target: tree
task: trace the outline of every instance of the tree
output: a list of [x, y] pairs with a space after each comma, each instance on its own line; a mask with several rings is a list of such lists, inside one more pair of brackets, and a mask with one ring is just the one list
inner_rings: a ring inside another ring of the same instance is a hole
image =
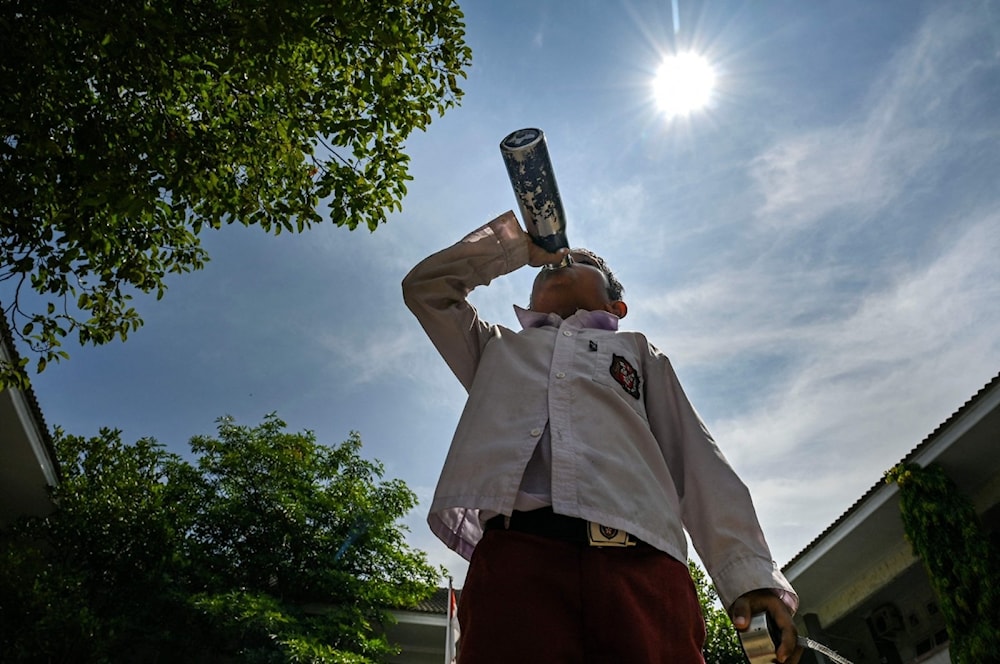
[[415, 505], [415, 497], [400, 480], [382, 480], [382, 465], [360, 457], [361, 441], [356, 433], [337, 447], [321, 446], [310, 432], [288, 433], [282, 420], [271, 414], [258, 427], [239, 426], [227, 417], [219, 421], [218, 436], [191, 439], [192, 464], [149, 439], [125, 446], [118, 431], [104, 429], [96, 437], [84, 438], [56, 432], [55, 442], [65, 479], [53, 494], [60, 507], [49, 517], [26, 519], [0, 534], [0, 644], [6, 661], [374, 662], [393, 649], [383, 637], [388, 608], [411, 605], [433, 592], [441, 573], [429, 566], [423, 553], [409, 548], [398, 520]]
[[112, 660], [134, 642], [132, 637], [148, 629], [142, 639], [147, 647], [162, 645], [164, 623], [155, 616], [177, 616], [180, 598], [169, 583], [175, 526], [168, 518], [162, 483], [164, 452], [148, 440], [129, 447], [122, 445], [117, 432], [103, 429], [99, 436], [89, 439], [65, 436], [57, 430], [54, 441], [62, 464], [63, 481], [52, 496], [59, 504], [59, 511], [48, 517], [23, 520], [8, 531], [0, 531], [0, 652], [11, 662], [46, 661], [56, 662]]
[[905, 533], [913, 548], [914, 554], [922, 560], [945, 620], [950, 642], [951, 658], [959, 664], [994, 661], [1000, 650], [1000, 635], [996, 623], [1000, 610], [1000, 554], [987, 536], [971, 501], [963, 495], [941, 467], [935, 464], [924, 467], [914, 464], [901, 464], [887, 471], [885, 481], [899, 486], [901, 515]]
[[736, 631], [727, 612], [720, 604], [718, 595], [707, 575], [694, 561], [689, 560], [688, 565], [697, 593], [706, 625], [706, 639], [703, 653], [707, 664], [745, 664], [746, 660]]
[[[164, 295], [167, 275], [200, 269], [208, 258], [199, 241], [200, 231], [236, 222], [274, 233], [303, 230], [321, 221], [320, 202], [326, 201], [331, 222], [353, 229], [362, 224], [373, 230], [401, 205], [409, 178], [405, 139], [456, 104], [463, 94], [456, 82], [471, 61], [457, 0], [166, 0], [57, 3], [11, 0], [0, 5], [0, 26], [5, 46], [0, 68], [0, 281], [9, 282], [4, 307], [17, 333], [38, 356], [37, 371], [66, 355], [61, 340], [74, 333], [81, 343], [103, 344], [137, 329], [143, 322], [130, 302], [136, 293]], [[28, 377], [23, 366], [0, 365], [0, 381], [23, 385]]]

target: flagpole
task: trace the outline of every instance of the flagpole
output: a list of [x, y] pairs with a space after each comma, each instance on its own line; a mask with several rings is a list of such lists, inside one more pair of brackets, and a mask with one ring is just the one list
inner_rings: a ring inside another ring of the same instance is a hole
[[453, 664], [455, 660], [454, 645], [454, 640], [452, 632], [452, 626], [453, 622], [452, 618], [453, 596], [453, 579], [449, 575], [448, 582], [448, 587], [446, 615], [445, 656], [445, 664]]

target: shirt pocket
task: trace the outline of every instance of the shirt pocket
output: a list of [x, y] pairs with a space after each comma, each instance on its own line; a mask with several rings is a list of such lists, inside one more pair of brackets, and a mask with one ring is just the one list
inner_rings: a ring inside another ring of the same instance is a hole
[[606, 388], [644, 420], [647, 420], [644, 395], [645, 379], [641, 372], [642, 365], [635, 353], [623, 348], [616, 348], [606, 343], [602, 344], [599, 340], [589, 342], [592, 349], [595, 343], [599, 349], [592, 353], [592, 380]]

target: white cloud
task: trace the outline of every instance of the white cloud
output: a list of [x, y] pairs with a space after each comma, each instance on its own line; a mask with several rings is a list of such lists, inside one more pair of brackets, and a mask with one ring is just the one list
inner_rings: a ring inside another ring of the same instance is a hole
[[411, 330], [401, 326], [392, 328], [383, 327], [366, 330], [359, 334], [356, 329], [336, 330], [321, 330], [316, 333], [316, 339], [332, 362], [343, 369], [337, 374], [354, 386], [368, 384], [389, 375], [414, 376], [426, 349], [424, 339]]
[[787, 139], [756, 159], [751, 166], [753, 176], [759, 185], [765, 201], [755, 213], [759, 223], [771, 227], [798, 228], [819, 222], [832, 212], [847, 212], [858, 223], [862, 223], [893, 201], [913, 176], [936, 155], [942, 140], [930, 132], [885, 133], [869, 126], [860, 125], [819, 129]]
[[829, 287], [841, 268], [788, 271], [782, 263], [715, 270], [701, 281], [644, 299], [637, 308], [637, 315], [654, 321], [649, 327], [670, 329], [669, 354], [681, 358], [689, 365], [714, 364], [752, 353], [773, 353], [788, 354], [814, 335], [843, 303], [836, 305], [829, 301]]
[[859, 225], [895, 201], [921, 171], [938, 160], [951, 143], [955, 125], [953, 100], [981, 64], [965, 55], [963, 47], [982, 28], [973, 14], [946, 7], [932, 14], [910, 44], [901, 49], [871, 86], [870, 99], [855, 117], [848, 117], [841, 125], [819, 127], [788, 136], [752, 161], [749, 168], [763, 201], [755, 215], [764, 227], [802, 228], [816, 223], [834, 212], [846, 212], [845, 218]]
[[[874, 417], [897, 395], [908, 393], [907, 384], [919, 377], [931, 379], [933, 374], [946, 368], [939, 365], [946, 357], [968, 368], [997, 353], [996, 329], [1000, 329], [1000, 270], [1000, 213], [987, 213], [942, 251], [935, 261], [898, 275], [892, 283], [860, 300], [855, 310], [840, 318], [798, 327], [793, 319], [775, 320], [770, 331], [761, 332], [758, 338], [795, 340], [802, 348], [801, 361], [781, 393], [773, 395], [767, 411], [756, 414], [752, 424], [742, 419], [729, 425], [734, 431], [771, 431], [768, 448], [784, 451], [794, 448], [801, 426], [787, 426], [789, 437], [773, 436], [773, 423], [782, 421], [782, 416], [792, 423], [814, 409], [806, 404], [823, 403], [805, 429], [819, 433], [825, 428], [842, 429], [843, 421], [827, 417], [830, 408], [836, 412], [851, 404]], [[754, 345], [748, 342], [743, 352], [754, 351]], [[986, 354], [978, 357], [970, 352], [974, 348]], [[958, 358], [972, 354], [963, 363]]]
[[981, 58], [967, 51], [967, 46], [989, 38], [988, 12], [979, 12], [977, 7], [943, 4], [929, 14], [912, 40], [901, 49], [871, 87], [872, 107], [866, 123], [871, 134], [890, 132], [900, 121], [911, 127], [925, 122], [948, 121], [953, 110], [952, 99], [982, 64]]
[[[316, 336], [316, 343], [323, 349], [321, 354], [332, 366], [328, 374], [336, 377], [341, 388], [349, 390], [357, 389], [370, 390], [385, 382], [415, 385], [413, 406], [423, 412], [432, 412], [439, 418], [457, 418], [465, 399], [465, 394], [459, 383], [415, 322], [399, 320], [397, 325], [369, 330], [367, 334], [354, 334], [349, 330], [320, 332]], [[398, 409], [408, 404], [397, 404]]]
[[789, 379], [766, 396], [759, 408], [711, 425], [735, 467], [751, 485], [763, 521], [777, 530], [811, 529], [811, 536], [797, 543], [803, 545], [840, 514], [885, 472], [986, 382], [1000, 369], [1000, 261], [1000, 214], [992, 211], [979, 217], [967, 231], [956, 238], [931, 263], [897, 275], [895, 281], [860, 301], [855, 311], [840, 319], [809, 327], [806, 334], [790, 325], [785, 333], [807, 346]]

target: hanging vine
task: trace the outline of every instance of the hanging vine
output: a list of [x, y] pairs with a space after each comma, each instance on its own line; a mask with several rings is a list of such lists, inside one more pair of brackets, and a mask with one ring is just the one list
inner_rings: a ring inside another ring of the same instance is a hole
[[1000, 555], [989, 539], [971, 502], [938, 465], [923, 467], [914, 464], [899, 464], [885, 474], [885, 481], [899, 486], [902, 521], [906, 535], [916, 555], [922, 560], [946, 622], [950, 641], [950, 654], [955, 664], [975, 664], [994, 661], [1000, 651]]

